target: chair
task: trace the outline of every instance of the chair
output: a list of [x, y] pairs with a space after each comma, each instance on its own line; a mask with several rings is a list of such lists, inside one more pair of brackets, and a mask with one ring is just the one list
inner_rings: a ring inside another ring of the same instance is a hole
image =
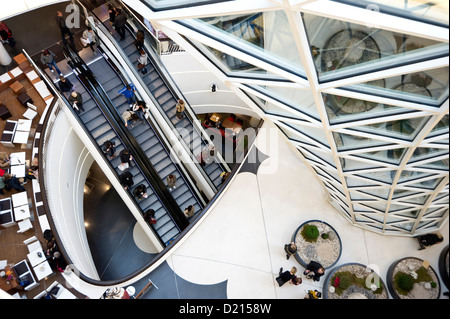
[[28, 250], [31, 254], [32, 251], [38, 250], [42, 250], [42, 246], [38, 239], [37, 240], [36, 236], [33, 236], [23, 241], [26, 246], [27, 244]]
[[31, 109], [27, 109], [23, 114], [23, 118], [24, 117], [30, 120], [33, 120], [34, 118], [37, 114], [37, 112]]
[[12, 115], [9, 110], [5, 105], [1, 104], [0, 105], [0, 117], [2, 120], [6, 120], [11, 117], [12, 117]]
[[33, 226], [29, 218], [27, 218], [23, 220], [19, 222], [18, 221], [19, 231], [18, 229], [17, 233], [23, 233], [27, 231], [28, 230], [33, 228]]

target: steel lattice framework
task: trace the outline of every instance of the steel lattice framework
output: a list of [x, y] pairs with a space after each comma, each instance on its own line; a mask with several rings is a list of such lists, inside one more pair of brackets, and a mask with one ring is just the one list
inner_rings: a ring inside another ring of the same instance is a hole
[[124, 0], [125, 3], [161, 29], [213, 72], [262, 117], [273, 122], [286, 136], [315, 171], [330, 194], [330, 201], [353, 225], [382, 234], [411, 236], [438, 230], [448, 217], [449, 204], [448, 197], [449, 168], [448, 137], [449, 90], [448, 71], [448, 4], [437, 2], [433, 6], [421, 2], [405, 7], [403, 1], [392, 1], [398, 7], [387, 7], [382, 2], [307, 0], [200, 1], [179, 2], [177, 7], [169, 7], [176, 1]]

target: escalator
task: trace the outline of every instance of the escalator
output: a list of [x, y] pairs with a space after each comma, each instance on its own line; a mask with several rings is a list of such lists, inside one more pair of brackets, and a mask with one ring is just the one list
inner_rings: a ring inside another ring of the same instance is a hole
[[[117, 155], [123, 148], [136, 149], [133, 144], [120, 129], [120, 125], [106, 110], [104, 103], [105, 98], [99, 85], [95, 83], [95, 79], [79, 57], [74, 58], [74, 52], [68, 52], [62, 48], [69, 66], [75, 71], [68, 78], [75, 86], [77, 92], [81, 94], [83, 98], [83, 107], [85, 111], [78, 116], [100, 149], [106, 140], [110, 140], [115, 142]], [[167, 205], [167, 202], [174, 199], [167, 198], [162, 190], [157, 188], [162, 185], [155, 184], [154, 175], [148, 172], [148, 168], [139, 156], [139, 152], [135, 152], [134, 163], [129, 169], [133, 176], [134, 185], [129, 190], [131, 197], [135, 187], [140, 184], [144, 184], [147, 188], [147, 193], [148, 197], [145, 200], [139, 201], [133, 196], [142, 213], [150, 208], [155, 210], [156, 224], [150, 225], [163, 245], [168, 245], [172, 239], [176, 237], [187, 224], [180, 212], [175, 216], [174, 208]], [[117, 156], [111, 160], [106, 155], [105, 158], [114, 169], [118, 177], [122, 172], [118, 167], [121, 159]]]
[[[138, 121], [132, 126], [128, 126], [128, 130], [158, 173], [161, 180], [166, 181], [167, 176], [171, 174], [176, 176], [177, 181], [176, 187], [171, 193], [179, 207], [183, 210], [190, 205], [194, 206], [196, 212], [201, 211], [203, 204], [196, 195], [194, 190], [186, 179], [185, 175], [172, 159], [170, 154], [160, 136], [156, 133], [157, 129], [148, 119], [142, 122]], [[130, 108], [125, 97], [118, 92], [128, 84], [120, 75], [115, 68], [110, 59], [106, 59], [103, 54], [99, 59], [89, 65], [89, 69], [93, 74], [100, 85], [108, 96], [119, 115]], [[140, 204], [144, 211], [151, 207], [146, 205], [146, 201], [142, 201]]]
[[[175, 107], [178, 97], [171, 86], [173, 85], [164, 75], [161, 69], [159, 58], [151, 48], [143, 46], [149, 58], [149, 62], [147, 66], [148, 73], [144, 74], [137, 72], [138, 76], [142, 79], [142, 84], [149, 90], [149, 94], [154, 98], [155, 104], [165, 115], [167, 121], [172, 128], [179, 133], [182, 139], [189, 150], [193, 158], [197, 159], [202, 150], [208, 146], [208, 142], [203, 139], [199, 130], [194, 126], [193, 119], [188, 115], [182, 119], [177, 119], [175, 111]], [[126, 38], [120, 42], [118, 34], [114, 31], [112, 32], [116, 41], [115, 46], [120, 47], [136, 70], [137, 68], [139, 53], [135, 45], [135, 33], [128, 24], [125, 32]], [[216, 160], [203, 166], [198, 165], [198, 168], [203, 171], [215, 191], [221, 186], [222, 182], [220, 174], [225, 171], [230, 171], [227, 165], [219, 160]], [[134, 23], [139, 23], [138, 28], [142, 30], [145, 28], [141, 23], [134, 18]], [[121, 7], [130, 14], [129, 9], [125, 7]], [[96, 32], [103, 32], [101, 29]]]

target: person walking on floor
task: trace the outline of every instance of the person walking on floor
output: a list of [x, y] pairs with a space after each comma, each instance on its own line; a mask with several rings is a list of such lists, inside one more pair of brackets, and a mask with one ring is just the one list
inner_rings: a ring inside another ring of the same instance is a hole
[[120, 41], [123, 41], [125, 38], [125, 29], [127, 18], [126, 12], [125, 11], [121, 9], [117, 9], [117, 14], [115, 18], [114, 26], [116, 30], [119, 33], [120, 37]]
[[285, 245], [284, 248], [284, 249], [286, 253], [287, 260], [289, 260], [290, 256], [295, 254], [297, 251], [297, 247], [295, 243], [293, 242], [290, 243]]
[[281, 267], [279, 271], [278, 278], [277, 276], [276, 280], [279, 285], [279, 287], [283, 286], [286, 283], [290, 281], [296, 277], [295, 274], [297, 273], [297, 269], [296, 267], [292, 267], [290, 271], [284, 271], [283, 273], [283, 267]]
[[418, 241], [420, 246], [419, 250], [422, 250], [426, 248], [435, 244], [437, 244], [443, 241], [443, 236], [439, 233], [432, 233], [428, 234], [422, 235], [415, 237]]
[[42, 52], [40, 60], [41, 60], [41, 63], [48, 67], [53, 74], [54, 70], [61, 76], [63, 76], [62, 72], [61, 72], [56, 63], [55, 59], [56, 55], [51, 51], [47, 49]]
[[75, 91], [73, 91], [69, 97], [69, 102], [73, 107], [78, 114], [85, 111], [83, 107], [83, 100], [81, 94]]
[[10, 45], [12, 47], [14, 47], [16, 42], [12, 36], [12, 32], [6, 24], [2, 21], [0, 21], [0, 38], [2, 42], [2, 43], [6, 43]]
[[66, 22], [61, 11], [57, 11], [57, 14], [55, 18], [57, 24], [60, 30], [62, 39], [64, 45], [67, 45], [66, 35], [70, 36], [69, 37], [70, 44], [73, 50], [76, 51], [76, 47], [74, 41], [74, 36], [73, 34], [68, 27], [67, 28]]
[[307, 279], [311, 279], [314, 281], [319, 281], [322, 276], [324, 275], [325, 271], [325, 270], [321, 264], [317, 262], [313, 261], [310, 261], [310, 262], [307, 266], [303, 274], [305, 275]]

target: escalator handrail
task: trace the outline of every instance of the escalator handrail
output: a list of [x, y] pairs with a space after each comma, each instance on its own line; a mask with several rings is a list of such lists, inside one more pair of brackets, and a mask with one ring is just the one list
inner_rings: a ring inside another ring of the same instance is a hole
[[[146, 118], [145, 120], [147, 124], [148, 124], [158, 140], [160, 144], [163, 148], [167, 156], [171, 158], [169, 149], [166, 143], [163, 139], [161, 133], [161, 129], [156, 125], [155, 121], [150, 121], [152, 120]], [[203, 208], [204, 205], [197, 191], [192, 188], [191, 183], [187, 179], [186, 174], [182, 168], [176, 162], [172, 161], [177, 170], [177, 171], [193, 195], [196, 199], [197, 203]], [[119, 70], [115, 64], [109, 58], [104, 60], [110, 65], [112, 69], [121, 80], [121, 81], [124, 86], [128, 83]], [[108, 54], [102, 50], [105, 55]], [[101, 88], [101, 84], [100, 85]]]
[[114, 129], [116, 133], [121, 139], [126, 147], [133, 151], [133, 157], [138, 166], [149, 184], [153, 186], [155, 193], [166, 209], [168, 214], [173, 220], [179, 231], [183, 229], [187, 226], [188, 222], [182, 211], [176, 203], [170, 192], [169, 192], [151, 163], [144, 153], [135, 139], [128, 130], [123, 127], [123, 121], [115, 109], [114, 105], [91, 71], [77, 53], [72, 51], [71, 48], [64, 48], [70, 52], [69, 56], [75, 56], [80, 66], [79, 67], [85, 78], [92, 88], [98, 95], [101, 102], [99, 106], [103, 109], [105, 115]]

